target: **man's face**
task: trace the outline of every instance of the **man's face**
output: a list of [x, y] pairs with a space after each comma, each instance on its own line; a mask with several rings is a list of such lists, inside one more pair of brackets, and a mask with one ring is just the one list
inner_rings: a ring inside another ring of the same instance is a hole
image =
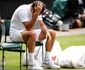
[[41, 11], [39, 15], [41, 15], [43, 12], [45, 8], [45, 4], [39, 1], [38, 1], [32, 4], [32, 12], [33, 14], [36, 10], [36, 9], [40, 11], [39, 9], [41, 9]]
[[[35, 9], [31, 7], [31, 11], [33, 15], [35, 13]], [[41, 14], [42, 13], [38, 14], [41, 15]]]

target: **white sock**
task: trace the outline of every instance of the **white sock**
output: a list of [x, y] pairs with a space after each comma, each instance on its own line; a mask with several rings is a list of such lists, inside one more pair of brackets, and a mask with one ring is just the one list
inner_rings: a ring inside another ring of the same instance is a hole
[[34, 62], [34, 53], [29, 53], [29, 64], [35, 63]]
[[50, 59], [50, 56], [51, 52], [46, 51], [45, 58], [46, 59]]

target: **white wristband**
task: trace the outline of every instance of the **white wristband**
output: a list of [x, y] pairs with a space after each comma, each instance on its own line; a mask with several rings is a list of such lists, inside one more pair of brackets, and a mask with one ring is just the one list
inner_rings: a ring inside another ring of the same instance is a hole
[[83, 16], [79, 14], [78, 17], [79, 18], [81, 18]]

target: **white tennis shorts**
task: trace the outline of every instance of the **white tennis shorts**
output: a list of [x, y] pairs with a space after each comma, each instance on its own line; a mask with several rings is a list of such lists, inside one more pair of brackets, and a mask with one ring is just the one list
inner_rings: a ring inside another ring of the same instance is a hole
[[[10, 39], [13, 41], [17, 41], [24, 42], [23, 38], [22, 37], [22, 33], [21, 35], [22, 30], [20, 31], [21, 30], [16, 30], [15, 32], [10, 34]], [[38, 37], [39, 37], [41, 30], [42, 29], [35, 29], [34, 31], [36, 32], [37, 38], [36, 36], [36, 41], [39, 41]]]

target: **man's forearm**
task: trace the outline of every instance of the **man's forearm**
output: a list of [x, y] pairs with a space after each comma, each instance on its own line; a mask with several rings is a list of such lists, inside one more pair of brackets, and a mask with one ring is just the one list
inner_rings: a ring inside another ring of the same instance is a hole
[[41, 31], [46, 34], [47, 32], [47, 28], [44, 24], [42, 27], [41, 25]]
[[42, 32], [47, 33], [47, 28], [42, 20], [38, 20], [38, 22], [40, 26]]
[[27, 25], [27, 30], [31, 30], [35, 23], [37, 19], [38, 15], [39, 14], [35, 13], [34, 14], [31, 21], [29, 21], [29, 23]]

